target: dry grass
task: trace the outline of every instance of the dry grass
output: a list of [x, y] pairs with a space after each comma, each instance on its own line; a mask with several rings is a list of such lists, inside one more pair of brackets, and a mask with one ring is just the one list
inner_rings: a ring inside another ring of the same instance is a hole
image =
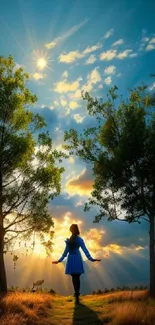
[[138, 303], [125, 302], [124, 304], [118, 305], [118, 304], [114, 306], [113, 320], [111, 323], [111, 325], [137, 325], [147, 324], [148, 325], [155, 325], [155, 306], [150, 305], [145, 302], [141, 303], [142, 304]]
[[43, 293], [15, 293], [9, 294], [0, 301], [0, 309], [4, 309], [0, 317], [0, 325], [69, 325], [97, 325], [101, 324], [118, 325], [155, 325], [155, 300], [149, 298], [147, 290], [142, 291], [125, 291], [102, 294], [103, 295], [93, 295], [81, 296], [81, 306], [75, 306], [73, 296], [66, 297], [57, 295], [53, 296]]
[[[51, 307], [51, 299], [52, 301], [51, 295], [47, 294], [25, 293], [16, 292], [18, 293], [11, 293], [1, 299], [0, 306], [1, 313], [0, 322], [1, 325], [13, 325], [17, 324], [20, 325], [39, 324], [44, 324], [46, 320], [48, 313], [48, 309], [52, 308]], [[40, 322], [40, 317], [41, 319], [41, 323]]]

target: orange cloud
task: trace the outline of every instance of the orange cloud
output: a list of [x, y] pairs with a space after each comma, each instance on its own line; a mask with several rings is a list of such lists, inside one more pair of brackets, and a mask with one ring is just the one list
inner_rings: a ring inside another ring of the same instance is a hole
[[73, 194], [86, 195], [90, 195], [93, 189], [93, 184], [94, 182], [91, 175], [90, 174], [87, 169], [84, 169], [81, 174], [70, 179], [66, 184], [66, 189], [68, 193], [72, 195]]

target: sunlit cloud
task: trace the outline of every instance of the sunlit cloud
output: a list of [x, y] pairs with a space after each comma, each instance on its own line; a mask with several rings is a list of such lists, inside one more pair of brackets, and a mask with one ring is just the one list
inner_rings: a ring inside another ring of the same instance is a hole
[[155, 37], [154, 37], [150, 39], [148, 44], [146, 48], [146, 51], [150, 51], [155, 49]]
[[133, 51], [130, 49], [128, 50], [126, 50], [118, 54], [117, 57], [119, 59], [123, 59], [129, 56], [129, 54]]
[[105, 75], [106, 74], [109, 75], [110, 74], [114, 74], [116, 69], [117, 68], [113, 65], [109, 66], [104, 70]]
[[45, 43], [45, 47], [48, 49], [52, 49], [53, 48], [63, 41], [67, 39], [73, 35], [82, 27], [88, 22], [88, 19], [85, 19], [84, 21], [79, 24], [75, 25], [63, 34], [63, 35], [56, 38], [52, 41], [46, 44]]
[[118, 46], [123, 44], [124, 42], [124, 40], [123, 39], [119, 39], [119, 40], [113, 43], [112, 46]]
[[112, 50], [108, 50], [106, 51], [101, 53], [100, 56], [100, 60], [102, 61], [103, 60], [107, 60], [107, 61], [111, 60], [115, 58], [117, 54], [117, 52], [118, 51], [114, 50], [110, 49]]
[[135, 55], [129, 54], [133, 51], [131, 49], [125, 50], [119, 53], [116, 52], [118, 51], [111, 49], [109, 50], [108, 50], [104, 52], [103, 51], [100, 55], [100, 60], [103, 61], [101, 60], [105, 61], [103, 60], [108, 61], [115, 59], [113, 58], [123, 59], [129, 57], [131, 57], [138, 56], [134, 54], [136, 53], [132, 53]]
[[137, 53], [133, 53], [128, 56], [131, 58], [133, 58], [138, 56], [138, 54]]
[[135, 247], [136, 252], [137, 251], [142, 250], [144, 250], [144, 247], [143, 247], [139, 245], [140, 246]]
[[90, 55], [90, 57], [85, 61], [85, 65], [93, 64], [96, 60], [96, 56], [94, 55]]
[[37, 80], [44, 79], [46, 76], [46, 74], [35, 72], [37, 73], [35, 73], [32, 75], [33, 79]]
[[62, 93], [72, 92], [77, 90], [79, 88], [80, 84], [80, 82], [81, 78], [78, 78], [78, 79], [72, 82], [67, 82], [66, 80], [60, 81], [55, 84], [55, 92]]
[[76, 93], [73, 93], [69, 94], [69, 97], [74, 100], [78, 100], [82, 98], [81, 95], [81, 91], [82, 90], [78, 89], [74, 92]]
[[80, 114], [74, 114], [73, 117], [77, 123], [82, 123], [85, 118], [85, 116], [81, 116]]
[[114, 33], [114, 29], [113, 28], [111, 29], [104, 35], [102, 39], [107, 39], [113, 35]]
[[67, 101], [65, 99], [61, 99], [61, 101], [60, 101], [62, 106], [65, 107], [63, 106], [67, 106]]
[[110, 76], [108, 76], [108, 77], [104, 79], [104, 81], [107, 85], [111, 84], [112, 80]]
[[70, 109], [74, 109], [73, 110], [79, 107], [79, 104], [75, 101], [71, 101], [69, 104]]
[[[59, 62], [63, 62], [68, 64], [71, 63], [75, 62], [77, 59], [81, 59], [85, 57], [86, 55], [95, 51], [96, 51], [102, 47], [102, 45], [100, 44], [96, 44], [96, 45], [89, 47], [88, 47], [82, 52], [81, 52], [77, 50], [68, 52], [69, 53], [61, 53], [59, 57]], [[95, 63], [95, 57], [93, 56], [90, 57], [92, 58], [89, 58], [86, 62], [89, 60], [92, 61], [94, 60]]]
[[99, 43], [95, 45], [90, 47], [87, 47], [83, 52], [84, 55], [91, 53], [98, 50], [98, 49], [102, 48], [102, 44]]
[[149, 88], [150, 92], [151, 91], [155, 89], [155, 81]]
[[68, 77], [68, 73], [69, 72], [65, 71], [64, 72], [62, 75], [63, 78], [67, 78]]
[[96, 69], [98, 68], [94, 68], [87, 76], [87, 83], [82, 86], [82, 91], [86, 92], [90, 92], [93, 88], [93, 86], [101, 81], [101, 76], [98, 70]]
[[81, 172], [81, 174], [69, 179], [69, 180], [66, 184], [66, 190], [70, 195], [79, 194], [80, 196], [85, 195], [90, 195], [93, 189], [93, 184], [94, 182], [92, 177], [88, 171], [89, 170], [85, 169]]
[[73, 63], [74, 62], [78, 59], [80, 59], [84, 57], [83, 53], [81, 53], [78, 51], [72, 51], [68, 53], [64, 53], [60, 54], [59, 58], [59, 62], [69, 63]]
[[94, 84], [95, 84], [101, 81], [101, 77], [99, 71], [98, 72], [97, 68], [93, 69], [90, 73], [91, 74], [88, 74], [87, 78], [89, 83]]

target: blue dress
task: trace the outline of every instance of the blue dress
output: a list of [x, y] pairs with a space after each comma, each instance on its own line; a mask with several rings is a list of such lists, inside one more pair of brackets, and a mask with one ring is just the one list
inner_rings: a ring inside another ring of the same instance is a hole
[[66, 239], [65, 241], [66, 243], [66, 247], [61, 257], [61, 258], [57, 261], [62, 262], [65, 257], [67, 256], [67, 261], [66, 265], [65, 274], [80, 274], [85, 273], [83, 265], [83, 262], [81, 254], [79, 250], [79, 248], [82, 248], [86, 256], [89, 260], [93, 262], [94, 260], [91, 256], [88, 250], [85, 245], [84, 241], [81, 237], [77, 236], [76, 241], [77, 247], [73, 249], [70, 249], [69, 240], [70, 239]]

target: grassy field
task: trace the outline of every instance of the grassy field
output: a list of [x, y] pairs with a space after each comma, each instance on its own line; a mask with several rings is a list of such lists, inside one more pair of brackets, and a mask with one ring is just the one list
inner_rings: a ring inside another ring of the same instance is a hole
[[139, 324], [155, 325], [155, 300], [149, 298], [147, 291], [123, 291], [100, 295], [92, 295], [82, 296], [80, 300], [82, 305], [76, 306], [74, 303], [74, 299], [71, 295], [66, 297], [57, 295], [53, 296], [49, 294], [40, 293], [11, 293], [0, 299], [0, 324], [3, 325], [96, 325], [100, 324], [119, 325], [141, 325]]

